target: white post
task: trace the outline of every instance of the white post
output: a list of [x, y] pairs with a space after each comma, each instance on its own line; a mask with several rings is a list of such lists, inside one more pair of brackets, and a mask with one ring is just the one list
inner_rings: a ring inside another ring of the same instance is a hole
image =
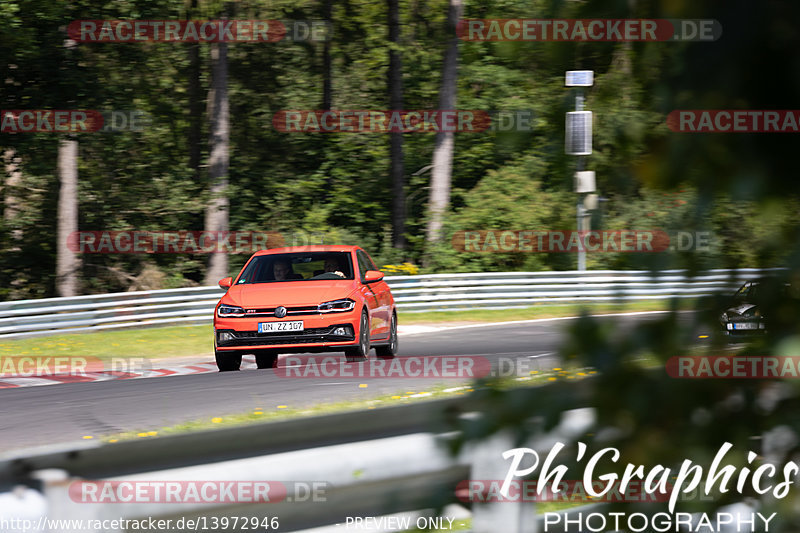
[[[520, 502], [497, 501], [493, 502], [477, 502], [473, 503], [472, 533], [537, 533], [537, 525], [535, 504], [531, 502]], [[509, 468], [509, 461], [503, 458], [502, 453], [516, 446], [509, 432], [501, 432], [479, 442], [470, 450], [472, 466], [470, 476], [470, 480], [497, 480], [501, 483], [505, 478]]]

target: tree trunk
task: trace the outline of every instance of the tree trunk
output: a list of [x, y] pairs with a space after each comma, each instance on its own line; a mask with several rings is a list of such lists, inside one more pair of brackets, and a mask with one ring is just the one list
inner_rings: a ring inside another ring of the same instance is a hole
[[[403, 134], [399, 132], [392, 132], [390, 136], [390, 172], [392, 187], [392, 243], [395, 248], [405, 249], [405, 188], [404, 167]], [[399, 51], [390, 47], [389, 58], [389, 69], [388, 76], [390, 103], [390, 110], [403, 110], [402, 60]], [[400, 39], [399, 7], [397, 0], [388, 0], [388, 14], [389, 40], [391, 44], [399, 45]]]
[[77, 170], [78, 142], [75, 138], [62, 138], [59, 143], [57, 163], [60, 186], [59, 191], [57, 225], [57, 240], [56, 291], [59, 296], [67, 297], [78, 295], [78, 277], [80, 266], [80, 257], [68, 247], [68, 239], [72, 233], [78, 231], [78, 174]]
[[[205, 218], [205, 230], [211, 232], [227, 232], [229, 228], [229, 203], [227, 195], [229, 160], [229, 106], [227, 88], [227, 43], [221, 42], [211, 44], [212, 82], [209, 98], [210, 137], [209, 142], [209, 170], [210, 196]], [[228, 258], [226, 252], [210, 253], [205, 282], [208, 285], [216, 284], [219, 279], [228, 276]]]
[[[322, 109], [329, 110], [332, 105], [332, 71], [331, 46], [332, 34], [323, 42], [323, 90]], [[332, 27], [332, 4], [333, 0], [323, 0], [323, 18], [330, 29]]]
[[[441, 240], [441, 231], [444, 216], [449, 205], [454, 145], [454, 135], [452, 131], [437, 133], [432, 163], [433, 165], [429, 197], [426, 242], [430, 244]], [[442, 73], [442, 82], [440, 91], [439, 110], [455, 110], [456, 102], [458, 49], [459, 38], [456, 33], [456, 27], [463, 10], [462, 0], [450, 0], [447, 24], [449, 39], [448, 45], [445, 52]]]
[[9, 246], [7, 251], [12, 252], [16, 252], [20, 251], [20, 242], [22, 239], [22, 231], [18, 226], [18, 218], [21, 209], [19, 195], [22, 179], [22, 173], [20, 167], [21, 159], [17, 154], [15, 148], [8, 148], [4, 151], [3, 158], [5, 170], [5, 181], [3, 189], [3, 219], [5, 228], [8, 230]]
[[[188, 135], [189, 153], [189, 165], [193, 172], [194, 181], [199, 183], [201, 177], [200, 166], [201, 160], [202, 112], [202, 95], [201, 78], [200, 43], [186, 43], [189, 62], [188, 73], [189, 127]], [[192, 19], [197, 11], [197, 0], [191, 0], [187, 14], [187, 19]]]

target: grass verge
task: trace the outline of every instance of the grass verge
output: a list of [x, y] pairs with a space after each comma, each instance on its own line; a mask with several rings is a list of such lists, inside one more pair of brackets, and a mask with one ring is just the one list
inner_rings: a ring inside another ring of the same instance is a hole
[[[670, 302], [663, 300], [645, 300], [643, 301], [621, 304], [608, 303], [551, 305], [547, 304], [515, 309], [498, 309], [432, 312], [406, 313], [398, 315], [399, 323], [406, 325], [422, 324], [426, 325], [456, 322], [460, 323], [499, 322], [503, 321], [576, 316], [585, 311], [595, 315], [625, 312], [650, 311], [662, 311], [670, 308]], [[688, 302], [682, 302], [681, 308], [689, 308]]]
[[[143, 428], [138, 430], [99, 437], [108, 442], [153, 437], [219, 428], [261, 423], [268, 421], [279, 421], [302, 417], [306, 417], [377, 408], [414, 401], [437, 399], [464, 395], [474, 390], [470, 385], [455, 385], [451, 387], [441, 386], [422, 392], [408, 391], [366, 399], [344, 401], [314, 405], [310, 407], [294, 408], [286, 405], [268, 406], [255, 406], [251, 411], [204, 418], [161, 428]], [[94, 438], [92, 435], [83, 438]]]
[[118, 357], [145, 357], [150, 358], [187, 356], [205, 354], [213, 360], [213, 348], [212, 329], [210, 325], [202, 326], [185, 326], [96, 332], [79, 334], [70, 334], [24, 339], [6, 340], [0, 343], [0, 356], [60, 356], [105, 358]]

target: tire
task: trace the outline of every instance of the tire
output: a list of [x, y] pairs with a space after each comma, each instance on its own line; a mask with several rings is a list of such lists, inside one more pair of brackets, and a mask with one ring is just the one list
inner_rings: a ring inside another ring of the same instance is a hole
[[345, 357], [348, 362], [358, 362], [365, 361], [367, 358], [370, 350], [369, 329], [369, 321], [367, 312], [365, 309], [362, 314], [358, 333], [359, 341], [358, 347], [348, 348], [345, 351]]
[[258, 369], [262, 369], [275, 368], [277, 364], [278, 353], [273, 350], [266, 349], [255, 352], [255, 356], [256, 364]]
[[376, 347], [375, 349], [377, 357], [383, 359], [389, 359], [395, 357], [398, 352], [397, 318], [394, 312], [392, 315], [390, 326], [390, 332], [388, 344]]
[[238, 371], [240, 368], [242, 357], [242, 353], [240, 352], [215, 350], [215, 357], [217, 366], [220, 372], [233, 371]]

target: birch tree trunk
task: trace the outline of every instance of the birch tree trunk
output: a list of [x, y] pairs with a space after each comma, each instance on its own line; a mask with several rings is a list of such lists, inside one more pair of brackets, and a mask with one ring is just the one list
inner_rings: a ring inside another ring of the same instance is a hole
[[[441, 232], [444, 216], [449, 206], [452, 171], [452, 161], [454, 149], [454, 135], [452, 131], [437, 133], [432, 163], [433, 164], [428, 206], [428, 219], [426, 237], [426, 243], [431, 244], [441, 240]], [[455, 110], [456, 102], [458, 49], [458, 37], [456, 33], [456, 27], [463, 11], [462, 0], [450, 0], [447, 24], [449, 39], [444, 58], [439, 103], [439, 110]]]
[[[327, 35], [327, 39], [323, 42], [323, 90], [322, 109], [329, 110], [332, 105], [332, 66], [331, 51], [332, 31]], [[323, 0], [323, 17], [329, 28], [332, 28], [332, 6], [333, 0]]]
[[8, 252], [15, 252], [20, 251], [19, 243], [22, 239], [22, 230], [17, 227], [17, 220], [21, 209], [20, 200], [18, 196], [22, 182], [21, 159], [14, 148], [7, 148], [3, 154], [3, 159], [5, 171], [5, 177], [3, 189], [3, 219], [5, 227], [9, 229], [9, 243]]
[[56, 291], [59, 296], [67, 297], [78, 295], [78, 277], [81, 263], [78, 254], [69, 248], [68, 243], [69, 235], [78, 230], [78, 174], [77, 170], [78, 144], [77, 139], [64, 137], [60, 140], [57, 159], [58, 175], [60, 185], [58, 201], [57, 230], [57, 240]]
[[[227, 42], [218, 42], [211, 45], [212, 83], [209, 98], [210, 137], [209, 142], [209, 168], [210, 196], [205, 215], [205, 230], [211, 232], [227, 232], [229, 228], [229, 202], [227, 196], [229, 161], [229, 105], [227, 87]], [[214, 285], [222, 278], [228, 276], [228, 257], [225, 252], [210, 254], [205, 280], [206, 285]]]
[[[405, 186], [404, 167], [403, 134], [399, 132], [391, 132], [390, 137], [390, 174], [392, 186], [392, 243], [395, 248], [405, 249]], [[396, 48], [390, 47], [389, 56], [389, 71], [388, 76], [390, 103], [390, 110], [403, 110], [402, 60], [400, 53]], [[389, 42], [394, 45], [399, 45], [400, 39], [399, 6], [398, 0], [388, 0], [388, 8]]]
[[[201, 174], [200, 168], [201, 160], [202, 112], [202, 100], [200, 43], [186, 43], [189, 64], [188, 71], [189, 126], [188, 136], [189, 152], [189, 165], [193, 172], [193, 179], [200, 184]], [[197, 12], [197, 0], [191, 0], [187, 12], [187, 19], [192, 19]]]

